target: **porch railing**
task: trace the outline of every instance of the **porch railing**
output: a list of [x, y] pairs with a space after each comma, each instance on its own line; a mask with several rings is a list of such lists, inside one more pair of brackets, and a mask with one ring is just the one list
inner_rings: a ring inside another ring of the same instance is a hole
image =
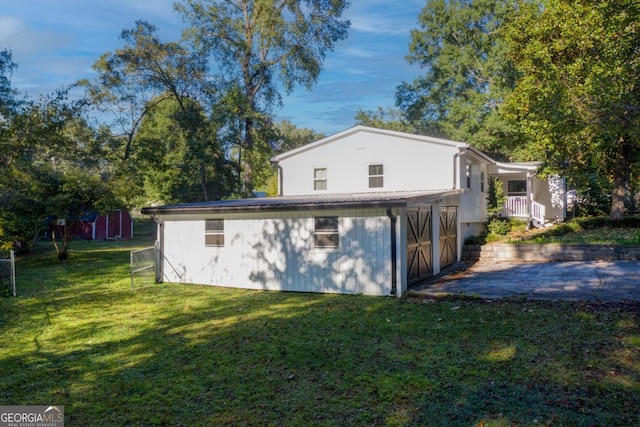
[[529, 214], [527, 204], [527, 196], [509, 196], [505, 203], [504, 211], [504, 215], [511, 217], [523, 217], [528, 218]]
[[537, 221], [541, 224], [545, 224], [545, 216], [546, 210], [544, 205], [534, 201], [532, 203], [532, 218]]
[[[509, 196], [507, 199], [503, 210], [503, 214], [509, 217], [529, 218], [528, 200], [526, 196]], [[544, 205], [534, 201], [531, 201], [531, 218], [541, 224], [545, 223], [546, 210]]]

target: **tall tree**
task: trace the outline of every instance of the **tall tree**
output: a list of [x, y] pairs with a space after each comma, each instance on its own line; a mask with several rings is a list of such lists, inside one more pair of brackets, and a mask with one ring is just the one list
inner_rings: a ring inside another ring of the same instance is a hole
[[256, 163], [266, 155], [257, 153], [260, 147], [268, 151], [270, 145], [268, 139], [262, 132], [269, 131], [270, 123], [268, 116], [273, 105], [282, 104], [276, 81], [281, 83], [288, 94], [298, 83], [309, 88], [317, 81], [326, 52], [332, 50], [336, 42], [346, 38], [349, 22], [340, 18], [349, 3], [345, 0], [186, 0], [174, 6], [192, 26], [185, 34], [199, 49], [208, 50], [227, 83], [237, 95], [236, 106], [241, 122], [239, 144], [243, 154], [243, 196], [252, 196]]
[[428, 0], [419, 17], [420, 28], [411, 31], [410, 54], [406, 57], [410, 63], [420, 65], [426, 72], [411, 83], [404, 82], [397, 88], [396, 101], [409, 123], [426, 133], [435, 133], [445, 135], [453, 139], [471, 143], [477, 147], [493, 154], [501, 153], [506, 157], [514, 157], [514, 149], [522, 142], [515, 128], [499, 116], [498, 111], [506, 95], [513, 89], [517, 75], [512, 63], [507, 56], [506, 46], [499, 34], [499, 30], [514, 13], [514, 2], [510, 0]]
[[509, 100], [507, 111], [534, 137], [536, 150], [547, 159], [548, 170], [583, 177], [596, 172], [609, 179], [612, 189], [610, 216], [617, 220], [623, 217], [625, 193], [632, 172], [639, 173], [640, 149], [640, 3], [636, 0], [547, 0], [542, 7], [524, 3], [519, 17], [505, 29], [512, 57], [523, 76]]
[[229, 160], [224, 152], [224, 147], [217, 143], [218, 138], [217, 133], [219, 125], [202, 113], [197, 138], [193, 138], [189, 131], [185, 130], [180, 122], [183, 113], [176, 100], [170, 99], [159, 105], [147, 114], [141, 125], [137, 138], [136, 163], [140, 165], [140, 175], [144, 181], [145, 192], [150, 200], [166, 203], [191, 202], [202, 200], [202, 176], [205, 176], [206, 194], [215, 200], [229, 196], [236, 188], [237, 166]]
[[[204, 114], [212, 114], [212, 109], [217, 103], [215, 86], [207, 74], [207, 61], [201, 52], [191, 50], [177, 42], [162, 42], [157, 35], [157, 27], [145, 21], [137, 21], [135, 28], [122, 31], [121, 38], [125, 43], [124, 47], [113, 52], [107, 52], [93, 65], [99, 75], [95, 82], [83, 82], [92, 100], [98, 104], [113, 109], [116, 113], [117, 121], [124, 129], [124, 146], [121, 151], [121, 158], [126, 168], [136, 150], [135, 144], [137, 135], [146, 117], [161, 104], [170, 100], [177, 108], [172, 117], [180, 127], [183, 136], [187, 138], [187, 145], [194, 150], [194, 155], [205, 144], [220, 144], [216, 138], [212, 139], [210, 131], [203, 132], [203, 128], [210, 125]], [[207, 163], [214, 160], [200, 155], [198, 168], [200, 180], [201, 199], [208, 200], [216, 196], [208, 192]], [[138, 173], [135, 167], [130, 167], [131, 172]], [[202, 137], [210, 138], [203, 142]]]

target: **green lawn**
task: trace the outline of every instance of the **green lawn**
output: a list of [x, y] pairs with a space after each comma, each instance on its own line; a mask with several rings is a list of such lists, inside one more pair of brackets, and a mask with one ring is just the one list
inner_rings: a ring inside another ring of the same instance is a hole
[[516, 425], [627, 426], [640, 423], [640, 303], [598, 304], [505, 300], [392, 298], [247, 291], [190, 285], [157, 284], [131, 292], [128, 266], [129, 250], [150, 244], [139, 238], [131, 242], [74, 243], [69, 261], [61, 265], [46, 251], [18, 259], [18, 298], [0, 298], [0, 404], [64, 404], [66, 426], [205, 425], [320, 425], [343, 426], [394, 425], [511, 426]]

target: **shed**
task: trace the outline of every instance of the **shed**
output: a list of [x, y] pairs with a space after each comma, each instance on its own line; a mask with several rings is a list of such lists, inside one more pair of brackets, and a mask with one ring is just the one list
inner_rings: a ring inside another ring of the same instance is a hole
[[109, 211], [105, 214], [101, 214], [95, 211], [87, 212], [76, 225], [75, 237], [88, 240], [104, 240], [129, 239], [133, 237], [133, 221], [132, 217], [128, 211], [123, 209], [118, 209]]

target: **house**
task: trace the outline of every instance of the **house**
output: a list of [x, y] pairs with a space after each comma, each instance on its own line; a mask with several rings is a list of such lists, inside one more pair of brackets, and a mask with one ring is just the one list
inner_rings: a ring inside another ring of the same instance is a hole
[[166, 281], [258, 289], [379, 295], [400, 295], [413, 284], [432, 276], [460, 259], [461, 246], [465, 238], [479, 234], [487, 217], [487, 180], [491, 175], [501, 178], [510, 197], [504, 213], [523, 217], [541, 224], [564, 215], [564, 205], [553, 203], [563, 198], [552, 195], [553, 183], [536, 178], [536, 164], [510, 164], [498, 162], [465, 143], [361, 126], [357, 126], [272, 158], [278, 170], [280, 195], [276, 197], [216, 201], [142, 208], [142, 213], [153, 215], [158, 224], [158, 239], [163, 261], [160, 269]]
[[[72, 235], [76, 238], [87, 240], [103, 240], [128, 239], [133, 237], [133, 220], [128, 210], [116, 209], [103, 214], [96, 211], [90, 211], [84, 214], [77, 223], [70, 225]], [[58, 236], [62, 234], [62, 227], [66, 226], [65, 221], [61, 219], [56, 227], [56, 233]]]

